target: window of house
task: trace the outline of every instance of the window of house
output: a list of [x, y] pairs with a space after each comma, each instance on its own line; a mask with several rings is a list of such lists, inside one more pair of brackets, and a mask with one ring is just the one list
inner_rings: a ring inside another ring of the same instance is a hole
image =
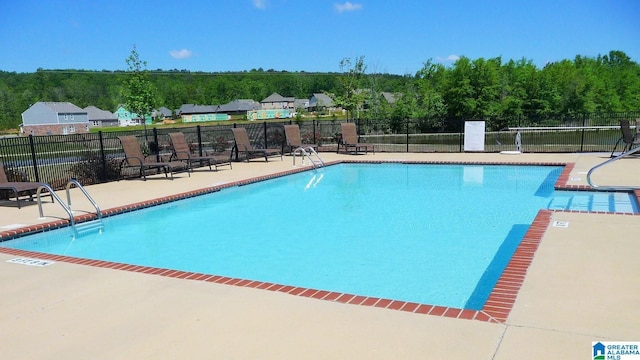
[[75, 126], [71, 125], [73, 126], [70, 126], [69, 131], [71, 133], [75, 133], [76, 129], [75, 130]]

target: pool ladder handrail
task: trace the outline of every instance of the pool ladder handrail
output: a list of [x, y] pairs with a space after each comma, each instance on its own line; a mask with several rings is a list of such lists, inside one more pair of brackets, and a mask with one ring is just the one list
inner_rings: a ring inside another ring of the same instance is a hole
[[90, 202], [96, 211], [97, 219], [101, 221], [102, 219], [101, 211], [99, 207], [92, 197], [88, 193], [85, 188], [81, 185], [77, 179], [71, 178], [68, 182], [66, 186], [67, 202], [69, 210], [72, 204], [70, 194], [70, 189], [74, 184], [81, 191]]
[[71, 225], [74, 227], [75, 225], [75, 220], [73, 214], [71, 210], [60, 198], [53, 190], [50, 185], [42, 183], [38, 188], [36, 194], [39, 211], [39, 215], [41, 219], [44, 218], [44, 215], [42, 207], [41, 190], [46, 189], [53, 198], [55, 203], [55, 199], [60, 204], [68, 215], [70, 220]]
[[293, 156], [293, 165], [295, 166], [296, 155], [299, 151], [302, 155], [302, 165], [305, 165], [304, 160], [305, 158], [309, 159], [310, 163], [312, 164], [314, 168], [322, 167], [326, 166], [323, 160], [315, 150], [312, 146], [306, 146], [306, 151], [304, 146], [300, 146], [294, 150], [292, 154]]
[[591, 168], [588, 172], [586, 178], [588, 184], [593, 190], [606, 191], [632, 191], [640, 189], [640, 187], [628, 186], [601, 186], [597, 185], [592, 182], [591, 177], [592, 173], [597, 169], [620, 159], [636, 153], [640, 151], [640, 146], [638, 146], [625, 152]]
[[75, 236], [78, 236], [78, 230], [76, 226], [75, 220], [71, 206], [70, 188], [74, 185], [80, 189], [94, 207], [96, 211], [97, 220], [101, 229], [103, 228], [101, 211], [95, 200], [91, 197], [83, 186], [74, 178], [71, 178], [66, 185], [67, 203], [66, 205], [48, 184], [41, 184], [38, 188], [36, 193], [40, 218], [44, 218], [44, 215], [42, 207], [41, 192], [45, 188], [51, 195], [63, 208], [69, 217], [69, 220]]

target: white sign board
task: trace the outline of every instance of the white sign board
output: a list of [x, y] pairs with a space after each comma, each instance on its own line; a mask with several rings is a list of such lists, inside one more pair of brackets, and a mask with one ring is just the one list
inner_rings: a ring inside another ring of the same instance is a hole
[[485, 135], [485, 121], [465, 121], [464, 142], [464, 151], [484, 151]]

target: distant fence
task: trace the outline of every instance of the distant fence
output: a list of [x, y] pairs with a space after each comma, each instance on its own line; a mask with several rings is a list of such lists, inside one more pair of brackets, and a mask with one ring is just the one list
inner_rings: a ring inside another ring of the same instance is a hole
[[[69, 178], [75, 178], [85, 185], [118, 180], [123, 174], [120, 165], [124, 155], [118, 136], [135, 134], [146, 154], [152, 153], [161, 158], [169, 158], [171, 151], [169, 133], [179, 131], [184, 133], [194, 152], [202, 154], [207, 152], [224, 153], [237, 159], [238, 153], [231, 154], [234, 143], [231, 128], [238, 126], [245, 127], [253, 144], [257, 147], [284, 147], [285, 140], [283, 124], [297, 123], [300, 127], [302, 136], [307, 142], [319, 144], [321, 151], [336, 151], [341, 129], [342, 120], [325, 120], [297, 121], [292, 119], [284, 122], [254, 122], [239, 124], [165, 128], [151, 128], [146, 131], [142, 130], [61, 135], [12, 137], [0, 138], [0, 159], [11, 179], [47, 182], [57, 189], [63, 188]], [[640, 112], [572, 118], [554, 122], [543, 122], [526, 119], [516, 119], [503, 123], [489, 120], [489, 126], [485, 134], [485, 152], [496, 152], [515, 149], [515, 134], [520, 133], [523, 152], [611, 152], [620, 137], [619, 119], [633, 120], [640, 117]], [[433, 119], [429, 122], [418, 120], [393, 121], [387, 120], [355, 120], [363, 142], [376, 144], [376, 152], [464, 152], [464, 119]]]

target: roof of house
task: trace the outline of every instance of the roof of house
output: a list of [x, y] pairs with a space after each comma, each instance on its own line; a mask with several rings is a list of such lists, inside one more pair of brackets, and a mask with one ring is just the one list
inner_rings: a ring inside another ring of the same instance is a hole
[[277, 93], [273, 93], [266, 98], [261, 101], [261, 103], [285, 102], [294, 102], [295, 98], [293, 97], [284, 97]]
[[159, 112], [166, 117], [170, 117], [172, 115], [172, 111], [165, 107], [161, 107], [158, 109], [158, 113]]
[[183, 104], [180, 109], [179, 112], [181, 114], [196, 114], [211, 113], [215, 113], [219, 107], [220, 106], [208, 105]]
[[390, 104], [396, 103], [398, 95], [388, 92], [381, 92], [382, 97]]
[[260, 104], [254, 100], [250, 99], [237, 99], [226, 104], [220, 105], [217, 111], [222, 113], [231, 112], [240, 112], [260, 109]]
[[299, 109], [299, 108], [304, 109], [308, 108], [310, 100], [308, 99], [295, 99], [294, 102], [294, 108]]
[[50, 108], [57, 113], [85, 113], [86, 111], [75, 105], [69, 102], [39, 102], [35, 104], [40, 103]]
[[323, 93], [314, 93], [310, 101], [309, 106], [311, 107], [315, 107], [319, 105], [322, 106], [328, 106], [326, 107], [334, 106], [334, 103], [332, 99], [327, 95]]
[[88, 118], [88, 120], [116, 120], [119, 118], [112, 113], [111, 112], [100, 109], [94, 106], [88, 106], [83, 109], [87, 114]]

